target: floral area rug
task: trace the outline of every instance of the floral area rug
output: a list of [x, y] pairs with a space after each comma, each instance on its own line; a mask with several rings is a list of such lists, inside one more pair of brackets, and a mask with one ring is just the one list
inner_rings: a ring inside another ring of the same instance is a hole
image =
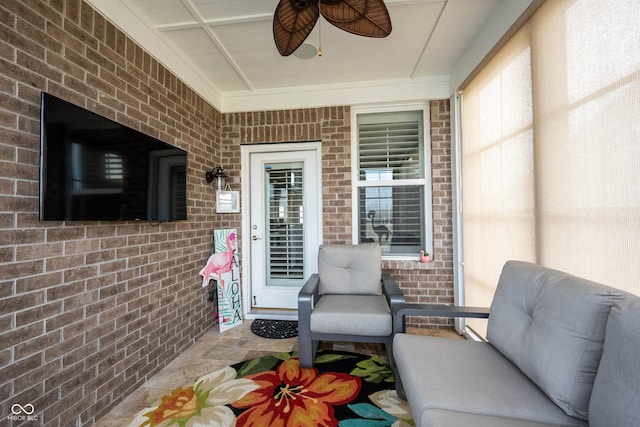
[[393, 374], [387, 362], [378, 357], [353, 353], [324, 350], [318, 351], [313, 369], [300, 369], [297, 352], [280, 353], [249, 360], [205, 375], [191, 385], [175, 389], [171, 394], [163, 397], [157, 406], [146, 408], [137, 414], [129, 426], [178, 426], [183, 427], [202, 426], [301, 427], [400, 427], [415, 426], [407, 403], [399, 400], [395, 392]]

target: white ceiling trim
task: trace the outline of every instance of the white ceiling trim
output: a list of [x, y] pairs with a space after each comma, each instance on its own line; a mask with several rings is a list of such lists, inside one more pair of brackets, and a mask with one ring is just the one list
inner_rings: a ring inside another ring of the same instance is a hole
[[423, 47], [421, 52], [416, 61], [413, 69], [411, 73], [411, 78], [415, 77], [415, 75], [427, 49], [435, 31], [439, 23], [448, 4], [448, 0], [445, 0], [437, 17], [435, 25], [432, 28]]
[[321, 85], [262, 90], [226, 92], [222, 100], [224, 112], [258, 111], [280, 109], [311, 108], [344, 105], [422, 101], [449, 98], [449, 76], [431, 76], [423, 78], [389, 80], [343, 84]]
[[269, 21], [273, 19], [273, 14], [257, 14], [255, 15], [248, 15], [240, 17], [230, 17], [206, 20], [173, 24], [160, 24], [155, 27], [160, 31], [169, 31], [199, 28], [204, 25], [209, 26], [219, 26], [254, 22], [261, 21]]
[[230, 52], [228, 51], [218, 37], [211, 28], [208, 26], [204, 27], [204, 31], [207, 36], [213, 42], [227, 62], [233, 71], [238, 77], [244, 85], [248, 90], [253, 90], [254, 87], [247, 76], [242, 72], [241, 68], [234, 59]]

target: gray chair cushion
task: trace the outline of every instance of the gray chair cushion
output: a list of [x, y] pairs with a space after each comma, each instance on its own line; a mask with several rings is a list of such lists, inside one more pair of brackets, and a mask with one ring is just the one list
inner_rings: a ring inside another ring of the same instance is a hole
[[389, 336], [392, 331], [392, 319], [389, 307], [384, 296], [368, 295], [324, 295], [317, 303], [310, 317], [310, 327], [313, 332], [367, 336]]
[[381, 249], [377, 243], [366, 243], [357, 245], [341, 244], [329, 244], [320, 246], [318, 258], [318, 271], [320, 279], [319, 294], [357, 294], [382, 295], [381, 272]]
[[587, 419], [589, 400], [601, 354], [606, 324], [610, 309], [614, 302], [626, 298], [624, 292], [561, 272], [525, 262], [509, 261], [504, 266], [490, 310], [487, 338], [497, 349], [517, 366], [568, 414], [583, 419]]
[[601, 360], [594, 384], [589, 409], [589, 424], [594, 427], [613, 427], [640, 426], [640, 299], [635, 297], [628, 301], [612, 308], [606, 329], [605, 341]]
[[[393, 352], [397, 369], [404, 387], [413, 416], [416, 421], [423, 420], [427, 412], [433, 409], [442, 409], [492, 417], [512, 418], [566, 426], [586, 426], [585, 422], [567, 415], [556, 405], [512, 363], [489, 344], [462, 339], [424, 336], [405, 334], [396, 334], [393, 343]], [[422, 426], [431, 425], [417, 423]]]

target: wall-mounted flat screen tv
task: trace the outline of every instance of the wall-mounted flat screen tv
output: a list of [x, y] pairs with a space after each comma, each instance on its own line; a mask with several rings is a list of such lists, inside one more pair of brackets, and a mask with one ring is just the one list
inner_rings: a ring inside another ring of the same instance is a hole
[[43, 92], [41, 98], [40, 221], [57, 220], [123, 220], [166, 221], [187, 219], [187, 152], [157, 139], [51, 95]]

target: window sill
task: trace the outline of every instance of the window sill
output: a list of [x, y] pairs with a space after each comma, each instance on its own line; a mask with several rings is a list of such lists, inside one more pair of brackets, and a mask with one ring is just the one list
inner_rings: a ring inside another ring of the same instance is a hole
[[433, 260], [428, 263], [423, 263], [418, 260], [420, 259], [402, 258], [404, 259], [396, 258], [386, 258], [382, 257], [382, 269], [397, 270], [426, 270], [435, 268]]

